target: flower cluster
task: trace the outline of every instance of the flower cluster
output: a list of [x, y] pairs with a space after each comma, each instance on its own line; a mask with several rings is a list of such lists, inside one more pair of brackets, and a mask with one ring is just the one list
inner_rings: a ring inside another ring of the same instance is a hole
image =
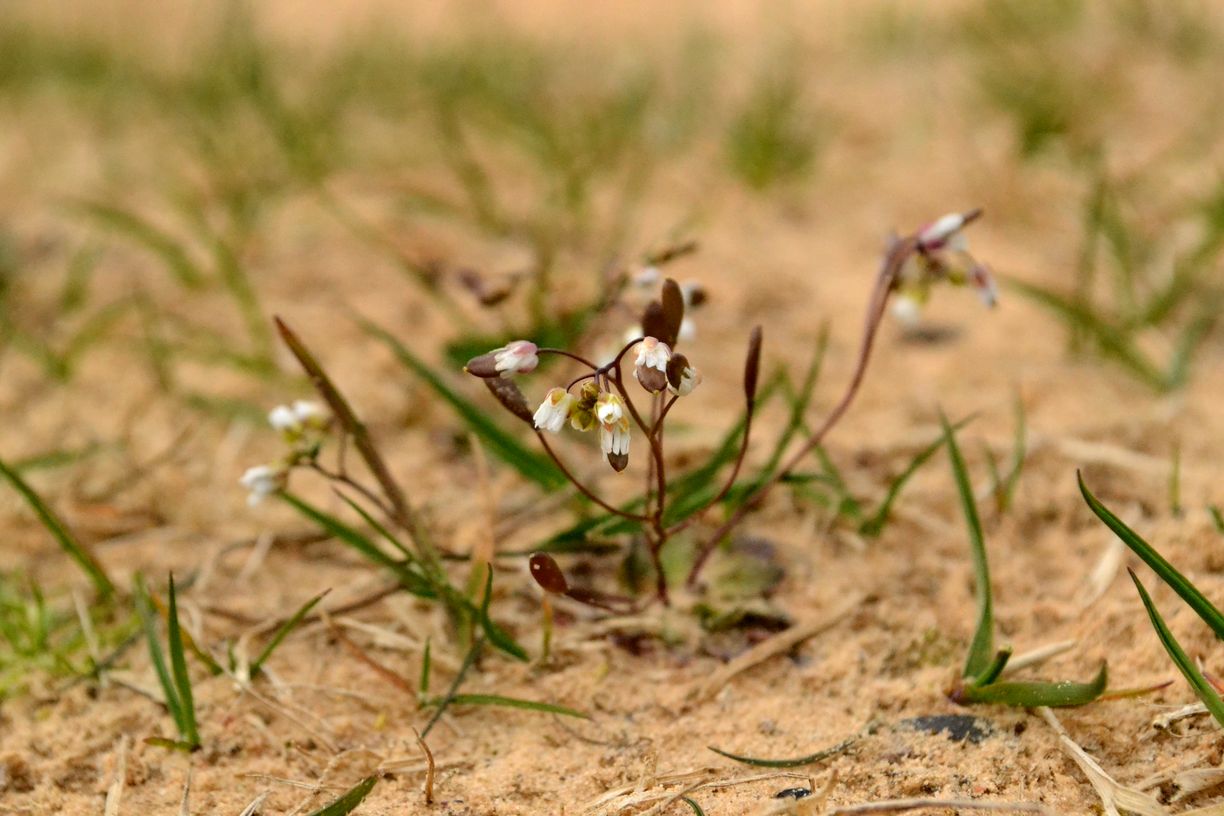
[[329, 424], [329, 415], [321, 405], [312, 401], [298, 400], [289, 405], [279, 405], [270, 411], [267, 418], [270, 426], [281, 434], [282, 438], [289, 447], [288, 453], [277, 461], [252, 467], [246, 470], [238, 482], [248, 491], [248, 505], [253, 507], [261, 503], [264, 499], [285, 489], [290, 471], [299, 462], [316, 457], [324, 434]]
[[989, 269], [970, 254], [963, 230], [981, 215], [980, 209], [968, 212], [947, 214], [921, 229], [913, 239], [912, 250], [901, 267], [896, 283], [897, 291], [893, 306], [893, 313], [906, 324], [913, 324], [917, 322], [921, 308], [928, 300], [931, 286], [944, 280], [956, 286], [973, 285], [986, 305], [993, 307], [997, 300], [997, 288]]

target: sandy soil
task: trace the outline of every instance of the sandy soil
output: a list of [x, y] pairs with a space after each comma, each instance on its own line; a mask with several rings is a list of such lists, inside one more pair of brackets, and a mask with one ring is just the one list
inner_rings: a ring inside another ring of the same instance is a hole
[[[411, 729], [425, 721], [414, 700], [353, 659], [321, 625], [303, 627], [274, 657], [267, 680], [245, 691], [226, 678], [198, 678], [196, 690], [205, 750], [187, 757], [141, 742], [174, 727], [165, 710], [139, 691], [157, 687], [145, 654], [134, 648], [117, 676], [98, 689], [46, 681], [0, 708], [0, 813], [98, 813], [126, 752], [122, 814], [174, 812], [190, 773], [190, 813], [235, 814], [264, 791], [263, 813], [309, 812], [385, 763], [400, 760], [357, 812], [464, 814], [686, 813], [683, 802], [650, 811], [665, 798], [618, 810], [636, 794], [678, 793], [662, 783], [670, 774], [704, 771], [693, 780], [729, 783], [692, 794], [709, 815], [772, 812], [778, 790], [834, 784], [830, 805], [913, 796], [1039, 802], [1062, 814], [1099, 813], [1099, 799], [1045, 722], [1030, 712], [987, 706], [963, 710], [945, 699], [972, 630], [974, 603], [966, 537], [946, 460], [919, 473], [882, 538], [860, 542], [810, 505], [778, 492], [742, 529], [775, 544], [786, 575], [773, 601], [801, 626], [855, 601], [843, 618], [795, 649], [740, 674], [707, 699], [696, 692], [746, 641], [699, 636], [680, 607], [621, 622], [567, 609], [548, 665], [521, 665], [488, 656], [465, 688], [550, 701], [590, 712], [590, 722], [485, 708], [455, 709], [428, 740], [439, 765], [433, 806], [422, 803], [420, 760]], [[1069, 280], [1077, 249], [1079, 184], [1055, 163], [1017, 165], [1007, 125], [959, 103], [974, 92], [958, 61], [907, 55], [867, 66], [854, 52], [847, 8], [762, 12], [752, 4], [618, 4], [576, 19], [551, 2], [499, 4], [500, 15], [530, 29], [579, 40], [593, 30], [665, 41], [698, 14], [715, 30], [776, 32], [790, 20], [810, 51], [818, 99], [837, 112], [839, 126], [810, 184], [764, 199], [695, 172], [718, 147], [704, 144], [663, 174], [636, 221], [642, 246], [662, 240], [673, 225], [691, 218], [702, 250], [676, 267], [678, 277], [700, 279], [712, 293], [688, 355], [706, 372], [701, 392], [677, 417], [691, 427], [673, 451], [691, 458], [707, 450], [733, 417], [748, 326], [765, 322], [767, 364], [803, 365], [825, 320], [833, 338], [814, 413], [828, 409], [849, 373], [879, 248], [889, 228], [911, 229], [945, 210], [982, 205], [989, 215], [972, 229], [974, 252], [1007, 276], [1050, 283]], [[950, 331], [939, 343], [915, 342], [889, 323], [859, 401], [828, 444], [858, 494], [877, 498], [911, 453], [938, 434], [937, 411], [979, 417], [962, 435], [974, 475], [985, 485], [985, 447], [1007, 457], [1016, 394], [1026, 406], [1031, 445], [1014, 505], [1002, 518], [985, 507], [1001, 640], [1022, 652], [1073, 638], [1080, 646], [1025, 675], [1086, 680], [1107, 659], [1111, 688], [1133, 688], [1175, 679], [1122, 567], [1135, 559], [1119, 558], [1093, 593], [1093, 573], [1116, 545], [1077, 495], [1075, 470], [1213, 598], [1224, 597], [1224, 544], [1203, 508], [1221, 497], [1224, 375], [1218, 338], [1206, 347], [1189, 388], [1160, 398], [1096, 359], [1069, 359], [1060, 325], [1005, 289], [1000, 307], [988, 312], [966, 291], [940, 291], [927, 318]], [[117, 574], [197, 574], [184, 605], [190, 625], [210, 643], [245, 632], [330, 586], [329, 608], [366, 595], [385, 581], [332, 543], [277, 543], [256, 557], [253, 538], [303, 529], [280, 508], [246, 509], [236, 475], [275, 452], [276, 439], [258, 427], [202, 420], [156, 398], [150, 378], [117, 350], [99, 349], [70, 387], [42, 388], [38, 371], [10, 357], [0, 384], [0, 449], [10, 458], [96, 439], [129, 438], [131, 452], [36, 480]], [[475, 464], [457, 453], [452, 416], [336, 311], [340, 302], [391, 327], [435, 358], [448, 326], [385, 262], [357, 246], [310, 204], [279, 212], [253, 255], [266, 308], [287, 317], [319, 348], [443, 540], [464, 551], [487, 533]], [[1224, 737], [1204, 715], [1158, 730], [1153, 721], [1194, 698], [1180, 677], [1164, 691], [1060, 713], [1069, 735], [1124, 785], [1151, 779], [1162, 800], [1177, 795], [1176, 771], [1219, 768]], [[85, 140], [37, 175], [26, 169], [39, 141], [29, 132], [5, 134], [0, 214], [20, 234], [62, 242], [70, 231], [48, 200], [106, 174]], [[415, 679], [425, 638], [431, 637], [441, 686], [462, 657], [438, 611], [392, 597], [352, 615], [349, 634], [394, 672]], [[1154, 94], [1165, 67], [1141, 64], [1127, 76], [1138, 118], [1115, 131], [1119, 163], [1138, 162], [1167, 146], [1201, 92], [1191, 81]], [[17, 498], [0, 493], [4, 560], [51, 586], [80, 581]], [[539, 597], [519, 561], [503, 563], [494, 611], [534, 653], [539, 643]], [[407, 232], [402, 242], [498, 269], [516, 263], [518, 249], [429, 226]], [[1147, 582], [1180, 642], [1218, 675], [1224, 668], [1205, 627], [1154, 578]], [[784, 776], [722, 760], [706, 746], [762, 757], [798, 757], [868, 729], [845, 754]], [[914, 730], [908, 719], [972, 713], [990, 733], [977, 743]], [[269, 405], [292, 394], [199, 370], [190, 381]], [[275, 5], [269, 23], [308, 39], [329, 36], [329, 21]], [[502, 467], [491, 482], [499, 515], [536, 495]], [[546, 513], [496, 543], [505, 550], [526, 548], [559, 523]], [[148, 257], [119, 251], [107, 256], [101, 275], [118, 288]], [[90, 500], [91, 491], [169, 450], [113, 501]], [[1171, 514], [1166, 485], [1180, 445], [1183, 516]], [[1201, 155], [1170, 172], [1168, 185], [1192, 185], [1205, 163]], [[611, 637], [614, 627], [668, 633], [675, 645]], [[377, 179], [345, 179], [353, 200], [375, 199]], [[452, 25], [438, 11], [401, 11], [426, 27]], [[1173, 805], [1172, 811], [1221, 801], [1211, 789]], [[617, 483], [591, 458], [582, 471], [606, 487]], [[785, 419], [776, 405], [762, 419], [764, 441]], [[600, 581], [610, 581], [612, 563], [588, 559]], [[325, 498], [324, 488], [303, 478], [302, 489]], [[208, 296], [176, 308], [209, 309]], [[609, 790], [631, 794], [596, 804]], [[529, 379], [532, 396], [550, 383]]]

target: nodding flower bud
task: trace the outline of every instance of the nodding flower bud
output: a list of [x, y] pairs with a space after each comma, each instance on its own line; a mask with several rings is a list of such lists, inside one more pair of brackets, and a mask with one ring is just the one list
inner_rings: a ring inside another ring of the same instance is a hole
[[564, 389], [559, 387], [553, 387], [548, 393], [534, 415], [534, 426], [538, 429], [558, 433], [570, 416], [577, 402], [574, 396]]
[[282, 464], [262, 465], [252, 467], [245, 471], [239, 481], [242, 486], [249, 491], [248, 500], [248, 505], [254, 507], [263, 501], [266, 497], [276, 494], [285, 488], [287, 482], [288, 470], [286, 466]]
[[601, 392], [598, 397], [595, 404], [594, 411], [596, 417], [600, 423], [606, 426], [616, 424], [625, 418], [625, 403], [619, 395], [609, 392]]
[[600, 435], [601, 449], [607, 457], [610, 465], [618, 472], [624, 470], [628, 462], [628, 454], [630, 438], [630, 424], [627, 417], [622, 416], [613, 423], [600, 423]]
[[480, 378], [510, 377], [516, 374], [525, 374], [534, 370], [539, 363], [536, 344], [525, 340], [518, 340], [470, 360], [465, 367], [465, 371]]
[[921, 229], [914, 237], [913, 249], [904, 260], [898, 272], [895, 284], [899, 300], [894, 305], [894, 314], [906, 324], [912, 326], [919, 322], [919, 308], [928, 298], [930, 287], [943, 280], [958, 286], [969, 284], [975, 287], [984, 303], [994, 307], [997, 297], [996, 285], [987, 267], [977, 261], [968, 251], [968, 243], [963, 232], [964, 228], [980, 216], [980, 209], [967, 212], [947, 214]]
[[702, 382], [702, 376], [700, 371], [690, 365], [684, 354], [678, 353], [671, 356], [666, 372], [668, 391], [679, 396], [686, 396], [692, 392], [696, 386]]
[[669, 346], [653, 337], [647, 337], [637, 345], [637, 355], [634, 373], [640, 384], [649, 392], [656, 393], [663, 390], [667, 385], [666, 370], [672, 355]]

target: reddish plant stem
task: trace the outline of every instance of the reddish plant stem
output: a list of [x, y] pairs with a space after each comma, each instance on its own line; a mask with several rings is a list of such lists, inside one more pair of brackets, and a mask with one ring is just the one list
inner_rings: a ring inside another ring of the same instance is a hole
[[582, 495], [605, 510], [620, 517], [639, 522], [649, 522], [649, 517], [645, 515], [630, 513], [615, 507], [597, 496], [578, 479], [568, 468], [549, 444], [543, 432], [537, 429], [536, 434], [545, 450], [564, 475]]
[[842, 397], [822, 423], [792, 457], [734, 511], [701, 546], [687, 579], [687, 585], [691, 587], [695, 584], [702, 568], [718, 543], [779, 483], [796, 468], [809, 453], [821, 444], [824, 438], [843, 416], [853, 401], [862, 383], [887, 303], [904, 263], [917, 247], [917, 238], [911, 237], [896, 243], [890, 250], [878, 275], [866, 315], [858, 360], [850, 382]]

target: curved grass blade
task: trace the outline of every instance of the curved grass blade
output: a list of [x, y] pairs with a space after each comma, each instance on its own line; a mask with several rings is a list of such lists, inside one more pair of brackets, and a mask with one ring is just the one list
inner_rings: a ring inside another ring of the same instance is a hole
[[974, 567], [978, 606], [978, 622], [969, 650], [962, 676], [971, 680], [981, 676], [991, 664], [994, 657], [992, 593], [987, 556], [983, 533], [966, 467], [955, 439], [954, 432], [941, 410], [940, 421], [967, 526]]
[[181, 710], [184, 741], [188, 743], [193, 750], [200, 747], [200, 742], [196, 720], [191, 680], [187, 669], [182, 635], [177, 610], [177, 600], [173, 574], [169, 578], [168, 601], [169, 609], [167, 618], [168, 646], [173, 677]]
[[157, 636], [155, 617], [147, 588], [141, 575], [137, 573], [134, 579], [136, 609], [141, 621], [152, 663], [165, 697], [165, 703], [181, 735], [185, 732], [184, 717], [176, 688], [165, 662], [165, 657]]
[[1114, 533], [1184, 600], [1213, 631], [1218, 639], [1224, 639], [1224, 614], [1216, 607], [1187, 579], [1167, 561], [1148, 543], [1107, 508], [1088, 490], [1081, 473], [1077, 472], [1077, 479], [1081, 493], [1089, 507]]
[[1157, 610], [1145, 588], [1131, 569], [1130, 574], [1158, 637], [1168, 655], [1212, 715], [1220, 725], [1224, 727], [1224, 701], [1197, 668], [1174, 637]]
[[115, 594], [115, 586], [100, 563], [76, 538], [66, 525], [19, 474], [0, 459], [0, 474], [13, 488], [19, 492], [39, 517], [42, 523], [65, 551], [78, 564], [91, 580], [100, 596], [109, 597]]
[[456, 694], [449, 698], [449, 705], [496, 706], [507, 707], [553, 714], [589, 720], [590, 716], [582, 712], [563, 706], [494, 694]]
[[425, 381], [430, 388], [453, 408], [460, 417], [487, 446], [492, 453], [513, 467], [523, 476], [549, 491], [558, 489], [567, 484], [567, 480], [548, 458], [528, 448], [512, 435], [490, 419], [488, 413], [449, 386], [440, 375], [414, 354], [394, 336], [374, 323], [363, 320], [358, 324], [368, 334], [386, 345], [403, 365]]
[[402, 586], [413, 595], [424, 598], [436, 598], [437, 594], [433, 586], [423, 577], [405, 565], [386, 554], [365, 536], [333, 516], [314, 507], [289, 492], [281, 492], [280, 498], [321, 527], [328, 533], [352, 548], [369, 560], [393, 572], [399, 579]]
[[310, 816], [346, 816], [350, 813], [366, 798], [378, 781], [378, 776], [371, 776], [364, 779], [332, 803], [311, 813]]
[[1021, 294], [1053, 311], [1074, 330], [1095, 340], [1102, 353], [1113, 358], [1155, 391], [1165, 392], [1176, 386], [1169, 376], [1159, 370], [1142, 352], [1126, 334], [1085, 306], [1041, 287], [1015, 280], [1008, 280], [1009, 286]]
[[250, 666], [250, 677], [258, 676], [262, 666], [286, 637], [299, 625], [304, 618], [331, 590], [327, 589], [306, 602], [278, 629], [271, 639]]
[[524, 663], [530, 659], [524, 648], [516, 642], [490, 618], [489, 611], [492, 595], [493, 568], [489, 565], [486, 579], [483, 599], [478, 611], [478, 620], [485, 634], [493, 645]]
[[992, 703], [1029, 708], [1041, 706], [1054, 707], [1080, 706], [1094, 701], [1103, 694], [1107, 683], [1107, 668], [1103, 663], [1097, 676], [1089, 683], [1063, 682], [1044, 683], [1040, 682], [1004, 682], [978, 686], [968, 684], [957, 696], [957, 702], [974, 703]]
[[695, 816], [705, 816], [705, 814], [701, 807], [694, 800], [686, 796], [680, 799], [691, 808]]
[[[872, 537], [878, 536], [887, 524], [893, 505], [907, 482], [928, 460], [934, 456], [945, 443], [943, 434], [919, 452], [909, 463], [905, 469], [893, 479], [885, 496], [875, 513], [863, 522], [859, 528], [860, 534]], [[958, 431], [974, 420], [977, 416], [970, 416], [952, 425], [953, 430]]]
[[835, 745], [808, 755], [791, 759], [772, 759], [756, 758], [733, 754], [711, 746], [707, 746], [708, 750], [734, 761], [757, 767], [784, 768], [799, 767], [816, 763], [838, 755], [846, 751], [858, 740], [857, 736], [846, 739]]

